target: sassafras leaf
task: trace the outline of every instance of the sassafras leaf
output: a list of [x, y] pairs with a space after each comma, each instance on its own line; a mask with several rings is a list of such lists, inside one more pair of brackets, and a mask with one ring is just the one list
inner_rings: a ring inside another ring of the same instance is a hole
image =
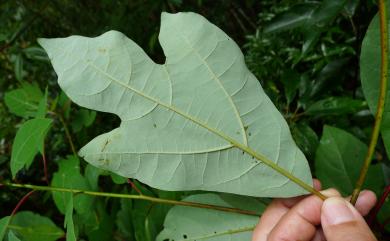
[[[254, 196], [289, 197], [307, 192], [269, 166], [265, 160], [278, 165], [310, 185], [312, 181], [307, 161], [292, 139], [286, 122], [267, 96], [256, 78], [246, 67], [243, 54], [233, 40], [217, 27], [198, 14], [191, 13], [163, 14], [159, 39], [167, 61], [162, 65], [154, 63], [139, 46], [119, 32], [111, 31], [95, 38], [76, 36], [53, 39], [40, 39], [39, 43], [45, 49], [58, 76], [58, 84], [74, 102], [84, 107], [118, 115], [122, 121], [120, 127], [97, 137], [81, 149], [80, 154], [87, 162], [125, 177], [135, 178], [153, 187], [168, 190], [205, 190], [225, 192]], [[249, 153], [249, 149], [256, 153], [256, 159]]]

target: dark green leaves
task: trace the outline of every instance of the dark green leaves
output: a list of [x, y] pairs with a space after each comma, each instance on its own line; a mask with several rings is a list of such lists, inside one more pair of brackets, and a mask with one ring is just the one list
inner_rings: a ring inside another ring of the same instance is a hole
[[21, 211], [16, 214], [13, 218], [8, 228], [12, 232], [23, 241], [56, 241], [64, 235], [64, 231], [57, 227], [49, 218], [38, 215], [29, 211]]
[[70, 197], [66, 206], [65, 217], [64, 223], [64, 227], [67, 228], [66, 235], [66, 240], [69, 241], [75, 241], [77, 240], [75, 232], [75, 228], [73, 218], [73, 193]]
[[[354, 136], [340, 129], [328, 126], [325, 126], [316, 155], [315, 166], [317, 176], [322, 183], [324, 188], [334, 187], [338, 189], [342, 194], [347, 195], [351, 194], [358, 178], [363, 161], [367, 150], [367, 146]], [[383, 173], [380, 165], [372, 165], [369, 170], [365, 187], [375, 191], [379, 193], [384, 184]]]
[[7, 230], [10, 220], [10, 216], [5, 216], [0, 219], [0, 240], [3, 240], [4, 236], [5, 237]]
[[350, 114], [355, 113], [363, 109], [367, 108], [367, 105], [365, 101], [346, 97], [328, 97], [328, 98], [320, 100], [316, 102], [311, 105], [305, 110], [305, 114], [310, 115], [314, 115], [318, 116], [325, 115], [337, 115]]
[[35, 156], [38, 152], [42, 153], [43, 151], [44, 140], [45, 136], [51, 125], [52, 121], [51, 119], [41, 118], [43, 119], [32, 119], [25, 122], [22, 125], [19, 129], [14, 140], [12, 151], [11, 164], [11, 171], [14, 178], [18, 171], [24, 167], [28, 168], [31, 164]]
[[296, 5], [292, 7], [286, 12], [280, 15], [273, 19], [271, 23], [265, 27], [264, 31], [268, 33], [288, 30], [299, 27], [309, 27], [315, 25], [322, 25], [326, 23], [336, 16], [343, 8], [347, 1], [345, 0], [336, 1], [332, 0], [325, 0], [321, 3], [315, 2], [309, 2]]
[[4, 99], [5, 103], [9, 109], [11, 113], [21, 117], [30, 117], [35, 115], [35, 113], [38, 109], [39, 103], [44, 96], [42, 92], [37, 85], [27, 83], [23, 83], [21, 88], [13, 90], [6, 92]]
[[[363, 91], [371, 111], [375, 116], [377, 107], [379, 95], [380, 81], [381, 52], [380, 45], [379, 15], [377, 14], [370, 24], [363, 41], [361, 49], [360, 64], [360, 72]], [[387, 93], [385, 107], [382, 120], [381, 132], [384, 143], [388, 154], [390, 154], [390, 86], [388, 83], [387, 88]], [[389, 26], [390, 20], [390, 8], [387, 6], [387, 23]]]
[[[87, 179], [83, 177], [80, 173], [79, 159], [71, 155], [68, 159], [64, 159], [59, 162], [59, 168], [58, 172], [54, 173], [51, 185], [54, 187], [60, 187], [73, 189], [88, 190], [90, 189]], [[74, 206], [75, 210], [79, 213], [85, 213], [90, 211], [92, 207], [93, 198], [91, 196], [81, 195], [77, 195], [73, 198], [71, 193], [59, 192], [52, 192], [53, 198], [57, 207], [61, 213], [66, 214], [69, 209], [67, 206], [70, 205], [71, 199], [74, 199]]]

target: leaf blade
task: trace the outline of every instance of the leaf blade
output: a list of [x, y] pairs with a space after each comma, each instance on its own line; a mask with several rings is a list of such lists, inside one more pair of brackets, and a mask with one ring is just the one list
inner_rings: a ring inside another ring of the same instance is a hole
[[[258, 217], [231, 213], [227, 213], [214, 210], [198, 210], [186, 207], [174, 206], [169, 212], [166, 217], [164, 224], [164, 229], [158, 236], [156, 240], [160, 241], [168, 239], [171, 240], [213, 240], [217, 241], [221, 240], [245, 240], [250, 239], [252, 231], [258, 221]], [[265, 205], [252, 198], [228, 195], [206, 194], [197, 194], [185, 198], [185, 201], [197, 202], [223, 206], [256, 210], [261, 212], [265, 209]]]
[[10, 163], [12, 176], [15, 177], [18, 171], [24, 167], [28, 168], [31, 164], [36, 154], [42, 150], [43, 146], [43, 141], [47, 132], [52, 124], [52, 119], [42, 118], [40, 119], [32, 119], [27, 121], [21, 126], [17, 132], [13, 143], [11, 161]]
[[[121, 118], [122, 122], [120, 127], [97, 137], [81, 149], [80, 155], [91, 164], [126, 177], [135, 178], [154, 187], [167, 190], [190, 190], [197, 189], [230, 192], [255, 196], [291, 196], [307, 193], [271, 168], [277, 167], [290, 172], [303, 179], [303, 183], [312, 186], [309, 168], [304, 156], [293, 141], [286, 122], [265, 94], [257, 80], [246, 68], [243, 56], [239, 48], [226, 34], [199, 15], [191, 13], [179, 13], [177, 14], [163, 14], [159, 39], [167, 59], [165, 65], [156, 65], [134, 42], [117, 32], [111, 31], [96, 38], [88, 38], [77, 36], [62, 39], [38, 40], [47, 52], [59, 77], [59, 84], [72, 100], [85, 107], [116, 114]], [[269, 176], [261, 182], [255, 181], [262, 176]], [[62, 59], [64, 51], [71, 53]], [[232, 58], [225, 58], [227, 51]], [[263, 163], [273, 166], [267, 169]], [[83, 88], [78, 85], [82, 78]], [[191, 31], [185, 26], [192, 25]], [[217, 166], [223, 164], [223, 170]], [[253, 156], [262, 161], [256, 161]]]

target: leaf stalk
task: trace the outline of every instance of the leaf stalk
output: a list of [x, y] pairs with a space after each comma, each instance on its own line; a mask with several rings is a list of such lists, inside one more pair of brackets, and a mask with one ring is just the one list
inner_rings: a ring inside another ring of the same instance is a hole
[[21, 188], [30, 189], [38, 191], [62, 192], [66, 192], [76, 194], [83, 194], [93, 196], [99, 196], [115, 198], [122, 198], [126, 199], [143, 200], [158, 203], [170, 205], [175, 205], [191, 207], [197, 208], [210, 209], [214, 210], [247, 215], [256, 216], [260, 216], [260, 214], [254, 211], [220, 206], [214, 205], [205, 204], [193, 202], [181, 201], [166, 199], [158, 198], [145, 195], [137, 195], [125, 194], [113, 193], [90, 191], [86, 190], [72, 189], [56, 187], [44, 186], [25, 184], [10, 183], [4, 182], [6, 183], [0, 183], [5, 186], [17, 188]]
[[381, 50], [380, 83], [380, 91], [374, 125], [367, 153], [366, 154], [362, 168], [361, 168], [359, 177], [355, 185], [351, 198], [350, 202], [354, 205], [356, 202], [363, 185], [368, 170], [371, 163], [372, 158], [377, 142], [380, 130], [384, 109], [386, 97], [387, 90], [388, 68], [388, 31], [385, 0], [379, 0], [379, 6], [380, 28], [380, 46]]

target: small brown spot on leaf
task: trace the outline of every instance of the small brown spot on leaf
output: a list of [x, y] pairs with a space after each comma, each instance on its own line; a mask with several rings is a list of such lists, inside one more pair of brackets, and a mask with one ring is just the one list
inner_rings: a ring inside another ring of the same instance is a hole
[[98, 51], [101, 53], [105, 53], [107, 50], [104, 48], [98, 48]]

